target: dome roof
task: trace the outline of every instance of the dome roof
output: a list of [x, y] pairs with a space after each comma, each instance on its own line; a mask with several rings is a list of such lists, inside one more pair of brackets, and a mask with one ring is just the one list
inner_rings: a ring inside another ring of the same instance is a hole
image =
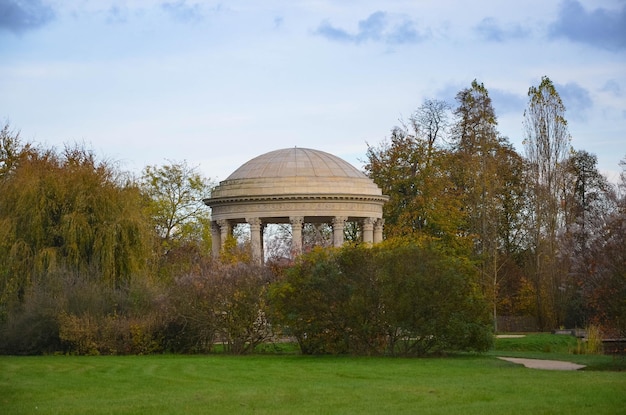
[[228, 178], [220, 183], [213, 191], [210, 200], [227, 198], [254, 197], [272, 197], [306, 195], [320, 195], [382, 196], [382, 192], [375, 183], [363, 173], [349, 163], [338, 157], [322, 151], [295, 147], [272, 151], [251, 159], [233, 172]]
[[226, 180], [254, 178], [301, 177], [344, 177], [367, 178], [363, 173], [347, 162], [331, 154], [317, 150], [295, 147], [272, 151], [256, 157], [245, 163], [231, 174]]

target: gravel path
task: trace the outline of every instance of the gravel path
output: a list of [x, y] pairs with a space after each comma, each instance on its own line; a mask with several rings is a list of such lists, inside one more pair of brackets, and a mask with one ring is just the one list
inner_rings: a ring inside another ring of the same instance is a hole
[[562, 361], [547, 360], [535, 359], [517, 358], [505, 357], [498, 357], [499, 359], [511, 362], [517, 364], [521, 364], [528, 368], [536, 369], [551, 370], [577, 370], [586, 367], [583, 365]]

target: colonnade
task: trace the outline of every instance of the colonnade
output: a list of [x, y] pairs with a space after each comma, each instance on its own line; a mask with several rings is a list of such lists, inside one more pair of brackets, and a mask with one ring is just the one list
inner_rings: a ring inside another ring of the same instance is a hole
[[[250, 225], [250, 241], [253, 259], [261, 264], [263, 260], [263, 235], [265, 226], [269, 224], [278, 223], [269, 218], [249, 217], [244, 220]], [[233, 221], [226, 219], [222, 219], [211, 222], [212, 244], [212, 253], [214, 257], [218, 257], [228, 237], [232, 235], [233, 225], [237, 223], [243, 223], [240, 221]], [[375, 244], [383, 241], [383, 232], [384, 218], [365, 217], [356, 219], [360, 224], [362, 237], [362, 241], [367, 244]], [[302, 231], [305, 221], [305, 216], [289, 216], [289, 222], [291, 226], [292, 234], [291, 250], [294, 255], [298, 255], [302, 253], [303, 246]], [[333, 232], [333, 246], [340, 247], [344, 244], [344, 234], [345, 224], [349, 218], [344, 216], [336, 216], [331, 218], [330, 222]], [[317, 224], [319, 221], [319, 217], [315, 217]]]

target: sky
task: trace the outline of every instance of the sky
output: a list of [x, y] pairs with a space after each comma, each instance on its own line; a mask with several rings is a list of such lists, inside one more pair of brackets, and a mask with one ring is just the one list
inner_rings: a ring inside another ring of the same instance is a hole
[[330, 152], [361, 168], [369, 145], [375, 147], [388, 137], [392, 128], [407, 118], [427, 99], [445, 100], [455, 108], [455, 95], [476, 80], [487, 88], [498, 118], [498, 130], [523, 155], [523, 114], [528, 102], [528, 88], [539, 85], [543, 75], [551, 78], [564, 103], [573, 148], [596, 154], [599, 168], [611, 181], [618, 182], [620, 160], [626, 157], [626, 0], [530, 0], [522, 1], [480, 0], [388, 0], [384, 1], [308, 0], [233, 0], [229, 1], [151, 0], [0, 0], [0, 122], [20, 132], [21, 140], [59, 149], [74, 143], [84, 144], [102, 158], [117, 162], [122, 170], [138, 173], [146, 166], [184, 161], [217, 183], [251, 158], [273, 150], [297, 146]]

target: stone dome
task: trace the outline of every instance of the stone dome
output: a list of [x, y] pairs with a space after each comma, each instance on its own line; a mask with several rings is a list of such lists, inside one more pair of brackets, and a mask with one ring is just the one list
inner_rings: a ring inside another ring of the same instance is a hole
[[304, 195], [329, 195], [376, 196], [381, 197], [382, 193], [376, 184], [363, 173], [349, 163], [338, 157], [322, 151], [295, 147], [272, 151], [256, 157], [245, 163], [237, 169], [214, 189], [209, 200], [214, 201], [225, 198], [256, 197], [272, 197]]
[[368, 244], [380, 242], [383, 238], [383, 205], [388, 199], [371, 179], [347, 162], [331, 154], [316, 150], [295, 147], [268, 152], [245, 163], [218, 185], [204, 202], [211, 208], [211, 230], [213, 256], [218, 257], [225, 242], [232, 234], [233, 226], [243, 223], [249, 224], [252, 255], [259, 262], [263, 262], [263, 233], [266, 224], [291, 224], [292, 232], [292, 252], [296, 254], [302, 252], [302, 231], [304, 223], [317, 224], [332, 224], [334, 247], [343, 245], [345, 222], [350, 221], [359, 223], [362, 241]]

